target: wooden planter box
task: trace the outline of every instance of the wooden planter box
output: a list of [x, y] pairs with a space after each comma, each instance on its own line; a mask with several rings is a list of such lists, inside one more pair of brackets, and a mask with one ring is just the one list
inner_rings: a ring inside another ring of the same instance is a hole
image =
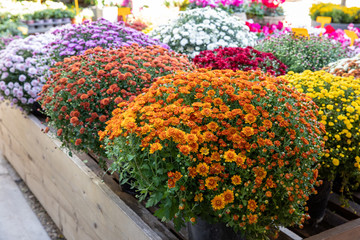
[[44, 127], [38, 119], [32, 115], [26, 117], [17, 109], [11, 108], [7, 103], [1, 102], [0, 107], [0, 151], [16, 170], [32, 191], [68, 240], [113, 240], [127, 239], [141, 240], [150, 239], [179, 239], [171, 232], [135, 199], [119, 190], [117, 184], [113, 185], [113, 190], [117, 191], [117, 195], [105, 184], [106, 178], [99, 178], [94, 172], [102, 172], [94, 163], [91, 170], [78, 156], [69, 157], [66, 151], [59, 148], [61, 144], [50, 132], [46, 134], [41, 131]]
[[[46, 127], [33, 115], [25, 116], [18, 110], [10, 107], [8, 103], [1, 102], [0, 107], [0, 151], [16, 170], [32, 191], [68, 240], [125, 240], [161, 239], [165, 240], [186, 239], [186, 231], [182, 235], [172, 232], [166, 227], [133, 197], [121, 191], [110, 175], [103, 175], [103, 172], [89, 156], [84, 154], [69, 157], [66, 151], [59, 148], [61, 144], [52, 133], [45, 134], [40, 130]], [[331, 208], [327, 212], [325, 223], [335, 223], [318, 234], [309, 233], [306, 229], [281, 229], [279, 240], [298, 240], [302, 239], [313, 240], [349, 240], [360, 239], [360, 204], [351, 203], [351, 208], [341, 208], [337, 196], [333, 194], [330, 199]], [[82, 160], [88, 160], [87, 164]]]
[[247, 19], [253, 19], [254, 23], [258, 23], [263, 26], [267, 25], [267, 24], [271, 25], [272, 24], [277, 24], [285, 20], [285, 16], [278, 16], [274, 17], [270, 16], [257, 17], [257, 16], [246, 15], [247, 17]]

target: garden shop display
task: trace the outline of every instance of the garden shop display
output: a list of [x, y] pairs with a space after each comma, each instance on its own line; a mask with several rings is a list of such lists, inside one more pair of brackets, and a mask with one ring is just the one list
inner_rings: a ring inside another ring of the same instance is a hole
[[358, 55], [352, 58], [345, 58], [329, 64], [328, 66], [323, 69], [324, 70], [334, 75], [344, 77], [349, 77], [353, 76], [355, 78], [360, 78], [360, 54], [358, 54]]
[[0, 13], [11, 13], [11, 15], [20, 17], [24, 15], [25, 14], [33, 14], [34, 12], [46, 9], [63, 9], [63, 10], [67, 9], [66, 5], [62, 2], [48, 1], [50, 0], [44, 1], [43, 5], [42, 3], [41, 5], [40, 1], [33, 2], [35, 1], [21, 1], [5, 0], [1, 0], [0, 3]]
[[22, 23], [19, 21], [18, 17], [15, 17], [13, 16], [9, 13], [0, 13], [0, 37], [4, 37], [15, 36], [15, 35], [19, 36], [23, 36], [25, 34], [21, 31], [20, 31], [19, 27], [24, 27]]
[[256, 49], [263, 52], [269, 52], [271, 53], [288, 67], [288, 71], [301, 72], [308, 70], [319, 70], [330, 63], [347, 56], [347, 50], [343, 48], [340, 42], [336, 42], [326, 37], [314, 36], [308, 37], [296, 37], [292, 34], [285, 34], [276, 36], [260, 41], [255, 48]]
[[324, 35], [341, 43], [343, 47], [347, 48], [347, 55], [348, 57], [352, 57], [360, 53], [360, 29], [355, 27], [354, 26], [353, 24], [349, 24], [347, 28], [349, 30], [355, 32], [355, 33], [359, 38], [359, 39], [355, 39], [353, 44], [351, 47], [351, 40], [344, 31], [345, 30], [340, 29], [336, 29], [336, 30], [330, 25], [326, 26], [325, 29]]
[[26, 14], [23, 15], [22, 18], [25, 22], [29, 24], [33, 24], [35, 22], [33, 21], [38, 22], [46, 20], [47, 21], [54, 21], [56, 19], [63, 19], [67, 18], [70, 19], [75, 17], [75, 12], [67, 9], [43, 9], [45, 10], [41, 10]]
[[324, 125], [317, 120], [318, 108], [310, 98], [288, 86], [285, 80], [264, 74], [260, 70], [244, 72], [242, 71], [201, 69], [193, 72], [178, 72], [158, 79], [145, 94], [140, 95], [131, 103], [120, 103], [107, 124], [105, 131], [98, 132], [110, 159], [114, 160], [111, 170], [119, 172], [121, 181], [126, 181], [129, 176], [135, 179], [133, 185], [137, 188], [140, 200], [147, 198], [147, 206], [159, 206], [156, 216], [163, 220], [173, 220], [177, 230], [186, 222], [197, 223], [199, 218], [208, 222], [223, 222], [233, 229], [246, 235], [247, 239], [262, 239], [279, 226], [288, 226], [303, 223], [307, 217], [304, 211], [305, 203], [317, 182], [318, 160], [322, 152]]
[[17, 39], [10, 42], [6, 47], [6, 48], [0, 51], [0, 100], [8, 99], [22, 109], [28, 112], [32, 109], [33, 105], [37, 98], [37, 94], [41, 91], [42, 86], [46, 81], [45, 77], [51, 63], [51, 60], [48, 54], [48, 50], [44, 47], [51, 42], [55, 41], [60, 36], [48, 33], [47, 33], [45, 34], [33, 35], [29, 36], [24, 39]]
[[63, 36], [62, 38], [53, 42], [48, 46], [52, 49], [54, 61], [62, 61], [65, 57], [83, 54], [88, 49], [99, 46], [105, 48], [117, 48], [123, 46], [128, 46], [134, 43], [141, 45], [139, 46], [161, 45], [162, 47], [169, 48], [167, 45], [163, 44], [158, 40], [150, 38], [146, 34], [124, 26], [122, 23], [113, 23], [104, 19], [92, 22], [85, 21], [81, 24], [73, 25], [69, 28], [66, 28], [54, 31], [55, 34], [59, 34]]
[[315, 21], [318, 16], [324, 16], [331, 17], [332, 19], [332, 23], [360, 23], [360, 8], [358, 7], [352, 7], [350, 8], [343, 6], [330, 3], [319, 3], [317, 4], [313, 4], [311, 8], [310, 9], [310, 16], [313, 21]]
[[204, 8], [199, 8], [180, 12], [178, 17], [167, 24], [159, 26], [149, 33], [149, 35], [169, 45], [172, 50], [185, 54], [192, 58], [199, 54], [200, 51], [217, 49], [219, 46], [226, 47], [243, 47], [256, 45], [255, 44], [257, 38], [254, 33], [249, 32], [249, 28], [241, 21], [222, 10], [209, 8], [209, 6]]
[[16, 35], [15, 36], [1, 37], [0, 38], [0, 50], [2, 50], [12, 41], [16, 39], [20, 39], [21, 37]]
[[273, 36], [277, 36], [283, 34], [287, 34], [285, 33], [291, 32], [291, 28], [287, 27], [284, 27], [283, 21], [282, 23], [281, 21], [276, 24], [268, 24], [264, 26], [262, 26], [258, 23], [254, 23], [246, 22], [246, 25], [249, 27], [250, 31], [256, 33], [259, 40], [266, 38], [264, 37]]
[[156, 78], [172, 73], [177, 70], [191, 70], [192, 66], [187, 57], [157, 46], [148, 46], [144, 48], [136, 44], [129, 46], [124, 46], [117, 49], [107, 50], [98, 47], [86, 50], [83, 55], [65, 58], [63, 62], [58, 62], [52, 70], [52, 75], [40, 94], [40, 99], [43, 109], [50, 118], [49, 125], [57, 128], [57, 135], [64, 145], [72, 149], [86, 151], [90, 149], [99, 156], [104, 156], [104, 151], [101, 147], [96, 132], [105, 128], [105, 122], [110, 118], [112, 110], [121, 102], [128, 100], [145, 91]]
[[241, 48], [224, 48], [220, 47], [220, 48], [212, 50], [207, 50], [203, 51], [192, 60], [198, 67], [205, 68], [211, 67], [213, 69], [223, 69], [242, 70], [246, 71], [251, 70], [255, 70], [259, 67], [263, 72], [267, 72], [273, 75], [277, 76], [286, 74], [287, 65], [285, 65], [270, 53], [266, 53], [258, 51], [251, 47]]
[[125, 26], [128, 27], [129, 27], [138, 31], [142, 31], [148, 28], [149, 27], [147, 23], [144, 22], [140, 19], [135, 19], [134, 21], [130, 21], [124, 22]]
[[279, 21], [283, 21], [285, 19], [284, 12], [283, 8], [282, 8], [281, 4], [285, 2], [285, 0], [276, 0], [278, 1], [270, 0], [252, 0], [248, 3], [250, 4], [245, 5], [245, 11], [248, 19], [252, 19], [255, 20], [253, 21], [262, 25], [271, 24], [278, 24]]
[[189, 0], [189, 3], [188, 8], [191, 9], [202, 7], [206, 7], [209, 6], [213, 8], [221, 8], [221, 9], [226, 11], [229, 13], [243, 12], [244, 10], [243, 6], [244, 2], [244, 0]]
[[[319, 112], [319, 119], [325, 125], [327, 133], [326, 135], [325, 150], [320, 162], [322, 166], [319, 173], [320, 179], [332, 180], [337, 176], [342, 180], [340, 190], [343, 193], [348, 193], [359, 186], [360, 177], [360, 148], [359, 144], [360, 138], [359, 129], [360, 121], [359, 117], [360, 111], [360, 100], [359, 96], [360, 90], [360, 79], [355, 79], [352, 77], [338, 77], [324, 71], [318, 71], [314, 72], [307, 70], [300, 74], [290, 72], [284, 77], [290, 82], [290, 86], [294, 86], [300, 91], [306, 93], [320, 107]], [[353, 181], [350, 185], [349, 181]]]

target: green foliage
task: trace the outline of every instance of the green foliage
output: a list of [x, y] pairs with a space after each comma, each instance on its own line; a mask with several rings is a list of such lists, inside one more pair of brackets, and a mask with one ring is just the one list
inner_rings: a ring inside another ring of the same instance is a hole
[[280, 6], [276, 8], [269, 8], [264, 5], [261, 3], [252, 2], [251, 4], [247, 5], [244, 6], [244, 9], [247, 15], [251, 17], [257, 16], [255, 17], [274, 16], [284, 16], [284, 11], [282, 7]]
[[278, 59], [288, 66], [288, 71], [293, 71], [299, 73], [308, 70], [316, 71], [324, 67], [330, 63], [342, 58], [346, 57], [346, 50], [342, 47], [340, 42], [334, 42], [330, 39], [325, 37], [313, 36], [309, 38], [305, 37], [296, 37], [292, 35], [285, 34], [261, 41], [255, 48], [260, 51], [273, 53]]

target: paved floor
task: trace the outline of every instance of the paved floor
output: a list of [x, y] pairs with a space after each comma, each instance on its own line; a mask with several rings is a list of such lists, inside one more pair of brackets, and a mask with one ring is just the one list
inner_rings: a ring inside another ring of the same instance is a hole
[[10, 174], [9, 164], [0, 153], [0, 240], [50, 240], [42, 225], [41, 224], [26, 201], [20, 190], [14, 181], [14, 174]]

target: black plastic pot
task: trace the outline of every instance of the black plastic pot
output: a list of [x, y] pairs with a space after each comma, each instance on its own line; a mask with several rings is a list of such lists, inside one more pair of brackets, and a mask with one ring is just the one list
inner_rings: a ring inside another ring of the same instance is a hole
[[188, 226], [188, 230], [189, 240], [246, 240], [246, 239], [243, 234], [239, 233], [241, 232], [236, 233], [231, 229], [233, 228], [228, 227], [223, 223], [217, 223], [211, 224], [199, 218], [198, 217], [197, 222], [197, 223], [193, 225], [194, 224], [189, 223]]
[[38, 102], [34, 102], [32, 106], [31, 113], [37, 117], [42, 118], [40, 119], [45, 119], [47, 117], [41, 110], [41, 106]]
[[314, 188], [317, 190], [318, 194], [316, 194], [310, 195], [308, 202], [307, 200], [307, 205], [309, 209], [309, 214], [311, 218], [311, 223], [315, 226], [320, 223], [323, 219], [325, 215], [325, 212], [330, 195], [332, 182], [325, 180], [324, 180], [322, 185], [321, 186]]

